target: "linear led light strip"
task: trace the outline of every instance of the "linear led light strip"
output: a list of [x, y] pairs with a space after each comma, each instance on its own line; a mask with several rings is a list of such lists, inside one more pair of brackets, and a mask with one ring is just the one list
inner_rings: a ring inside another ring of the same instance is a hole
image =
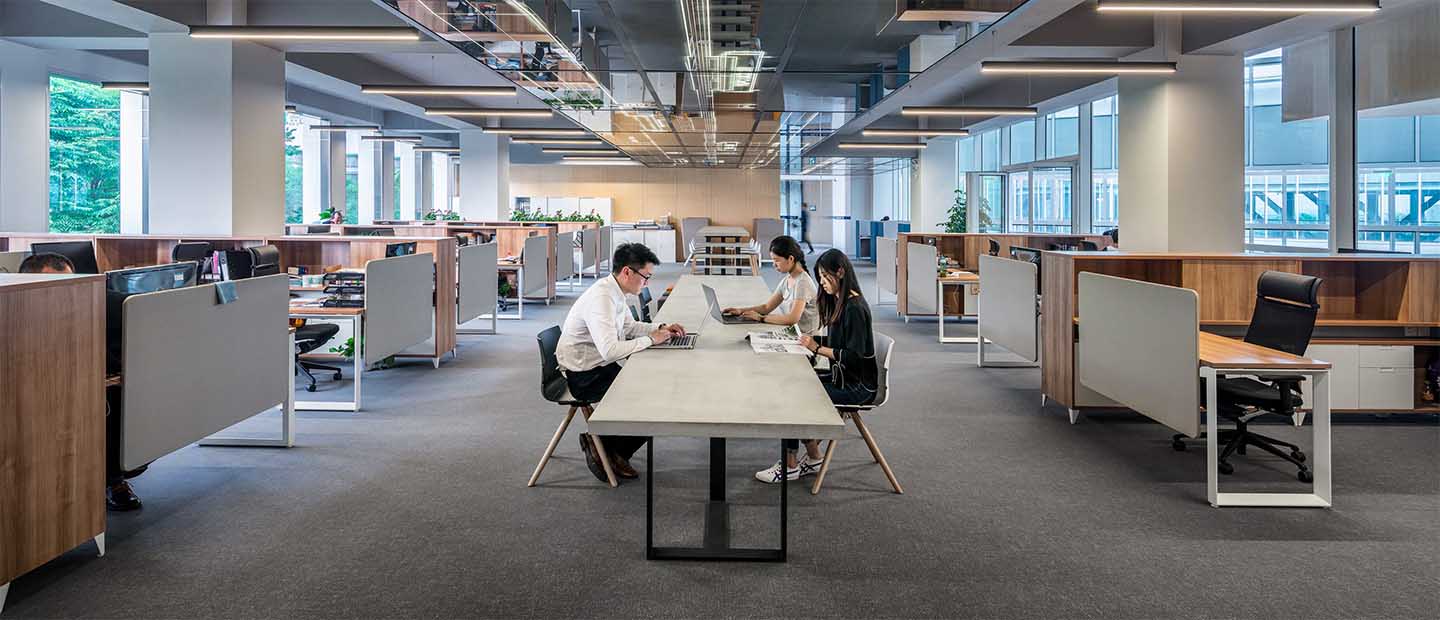
[[409, 142], [418, 143], [424, 139], [420, 136], [362, 136], [359, 138], [363, 141], [396, 142]]
[[314, 125], [309, 127], [310, 130], [319, 131], [379, 131], [381, 126], [375, 125]]
[[892, 143], [870, 142], [842, 142], [837, 146], [842, 149], [860, 149], [883, 150], [924, 150], [928, 145], [921, 143]]
[[148, 92], [150, 89], [148, 82], [101, 82], [101, 88], [107, 90], [119, 90], [143, 92]]
[[554, 154], [573, 155], [595, 155], [616, 156], [620, 155], [620, 150], [612, 148], [595, 148], [591, 149], [569, 148], [542, 148], [542, 152]]
[[944, 129], [901, 129], [867, 128], [862, 131], [862, 135], [874, 137], [947, 137], [951, 136], [960, 137], [969, 136], [970, 132], [966, 130]]
[[533, 127], [531, 128], [519, 127], [513, 128], [482, 128], [482, 132], [504, 135], [554, 136], [574, 136], [579, 137], [590, 136], [589, 132], [583, 129], [553, 128], [543, 128]]
[[1034, 117], [1038, 115], [1038, 109], [1029, 107], [962, 106], [904, 106], [901, 111], [902, 116], [1019, 116]]
[[600, 146], [606, 145], [601, 139], [587, 138], [533, 138], [521, 137], [519, 138], [513, 138], [510, 142], [522, 144], [549, 145], [577, 145]]
[[421, 146], [417, 146], [412, 148], [414, 152], [422, 152], [441, 153], [456, 154], [460, 153], [460, 149], [456, 147]]
[[413, 29], [402, 27], [323, 27], [301, 26], [192, 26], [189, 33], [192, 38], [209, 39], [280, 40], [379, 41], [421, 41], [421, 35]]
[[517, 92], [517, 88], [513, 86], [474, 86], [452, 85], [443, 86], [439, 85], [390, 85], [372, 84], [361, 86], [361, 92], [368, 94], [403, 95], [446, 95], [469, 96], [514, 96]]
[[460, 117], [475, 116], [521, 118], [548, 118], [553, 116], [553, 110], [547, 109], [543, 110], [500, 108], [426, 108], [423, 114], [431, 116], [439, 116], [439, 115]]
[[1103, 75], [1126, 74], [1173, 74], [1176, 70], [1176, 63], [1168, 62], [1069, 61], [982, 61], [981, 72], [991, 74], [1099, 74]]
[[1152, 0], [1099, 0], [1097, 10], [1104, 12], [1195, 12], [1218, 13], [1372, 13], [1380, 10], [1379, 0], [1365, 1], [1332, 2], [1269, 0], [1260, 1], [1220, 0], [1211, 0], [1180, 2], [1167, 2]]

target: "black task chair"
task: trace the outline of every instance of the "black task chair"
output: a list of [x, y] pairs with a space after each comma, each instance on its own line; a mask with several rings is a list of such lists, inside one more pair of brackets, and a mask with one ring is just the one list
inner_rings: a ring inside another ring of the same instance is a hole
[[1100, 251], [1099, 245], [1093, 241], [1085, 240], [1080, 240], [1080, 250], [1090, 252]]
[[206, 274], [213, 273], [210, 264], [213, 248], [209, 242], [179, 242], [172, 248], [171, 257], [173, 262], [184, 262], [191, 261], [196, 262], [199, 266], [197, 281], [202, 280]]
[[1119, 246], [1119, 239], [1118, 241], [1119, 234], [1119, 229], [1115, 228], [1106, 231], [1102, 234], [1110, 239], [1111, 245]]
[[[1307, 457], [1298, 446], [1250, 431], [1247, 424], [1256, 417], [1271, 414], [1292, 417], [1302, 404], [1300, 387], [1303, 377], [1295, 375], [1266, 375], [1257, 379], [1241, 377], [1221, 379], [1217, 385], [1218, 407], [1207, 406], [1208, 414], [1218, 415], [1235, 423], [1236, 429], [1221, 431], [1217, 440], [1225, 446], [1219, 457], [1218, 470], [1223, 474], [1231, 474], [1234, 470], [1228, 459], [1233, 453], [1244, 454], [1247, 446], [1254, 446], [1290, 462], [1298, 468], [1298, 480], [1310, 483], [1314, 478], [1305, 463]], [[1319, 308], [1318, 293], [1323, 280], [1315, 277], [1268, 270], [1259, 277], [1255, 309], [1245, 336], [1245, 342], [1296, 355], [1303, 355], [1309, 346]], [[1171, 442], [1176, 450], [1185, 450], [1184, 435], [1176, 435]]]
[[[537, 334], [541, 365], [541, 393], [546, 400], [568, 407], [568, 411], [549, 443], [527, 484], [531, 487], [535, 486], [544, 468], [574, 417], [577, 410], [581, 411], [587, 421], [593, 413], [593, 403], [577, 399], [570, 394], [566, 378], [560, 369], [556, 354], [561, 333], [560, 326], [553, 326]], [[601, 462], [610, 486], [614, 489], [618, 484], [601, 439], [598, 435], [590, 433], [594, 453]]]
[[1000, 244], [994, 239], [988, 239], [988, 254], [991, 256], [999, 256], [1001, 249]]
[[651, 304], [654, 298], [647, 287], [643, 287], [637, 296], [640, 303], [640, 316], [637, 320], [648, 322], [652, 322]]
[[250, 248], [252, 277], [261, 277], [280, 273], [280, 253], [277, 247], [269, 244]]
[[322, 364], [301, 359], [301, 355], [312, 352], [322, 347], [335, 337], [339, 330], [339, 325], [325, 323], [309, 324], [304, 319], [292, 319], [292, 325], [296, 326], [295, 339], [295, 363], [297, 371], [304, 374], [308, 381], [306, 388], [307, 392], [315, 392], [317, 388], [317, 380], [311, 370], [319, 370], [333, 372], [333, 379], [337, 381], [343, 377], [340, 367]]

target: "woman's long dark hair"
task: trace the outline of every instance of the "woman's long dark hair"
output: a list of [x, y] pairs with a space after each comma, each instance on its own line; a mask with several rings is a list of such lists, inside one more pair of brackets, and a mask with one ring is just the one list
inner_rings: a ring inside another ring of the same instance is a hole
[[[866, 303], [853, 267], [847, 257], [842, 251], [832, 248], [823, 253], [817, 260], [815, 271], [815, 278], [822, 286], [821, 294], [817, 296], [817, 309], [823, 323], [835, 324], [843, 313], [846, 304], [852, 301]], [[823, 291], [822, 271], [836, 276], [839, 281], [837, 294], [832, 296]]]
[[789, 236], [783, 235], [773, 239], [769, 247], [770, 253], [778, 256], [792, 259], [798, 261], [802, 270], [806, 270], [807, 266], [804, 253], [801, 249], [800, 244], [793, 238]]

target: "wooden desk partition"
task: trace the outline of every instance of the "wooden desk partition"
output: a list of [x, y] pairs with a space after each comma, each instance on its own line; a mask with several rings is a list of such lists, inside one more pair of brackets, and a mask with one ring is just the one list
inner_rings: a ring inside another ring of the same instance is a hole
[[0, 274], [0, 405], [0, 605], [8, 582], [91, 539], [102, 541], [105, 528], [104, 481], [105, 474], [104, 325], [104, 279], [99, 276], [77, 276]]
[[[912, 309], [907, 283], [910, 267], [908, 253], [908, 244], [934, 245], [938, 255], [950, 258], [950, 266], [969, 271], [979, 271], [978, 256], [988, 253], [989, 241], [994, 240], [1000, 245], [1000, 256], [1008, 258], [1011, 247], [1022, 247], [1045, 250], [1052, 244], [1077, 247], [1081, 241], [1090, 241], [1103, 249], [1109, 245], [1109, 238], [1101, 235], [1024, 234], [944, 233], [927, 233], [905, 232], [898, 233], [896, 244], [898, 253], [895, 263], [897, 270], [897, 313], [906, 316], [930, 316], [935, 314], [928, 301], [935, 296], [927, 291], [920, 295], [927, 300], [920, 309]], [[961, 310], [959, 306], [960, 300], [957, 295], [946, 300], [946, 311], [951, 314], [959, 314]]]
[[[1199, 324], [1204, 329], [1240, 335], [1253, 313], [1258, 277], [1268, 269], [1323, 277], [1317, 328], [1311, 343], [1401, 346], [1414, 346], [1416, 359], [1423, 362], [1440, 353], [1440, 257], [1417, 257], [1394, 255], [1255, 254], [1178, 254], [1107, 252], [1045, 252], [1042, 261], [1042, 390], [1046, 397], [1072, 409], [1105, 405], [1076, 382], [1075, 355], [1078, 275], [1085, 271], [1194, 290], [1198, 294]], [[1440, 406], [1417, 399], [1415, 411], [1440, 412]], [[1415, 363], [1414, 391], [1420, 392], [1423, 363]]]

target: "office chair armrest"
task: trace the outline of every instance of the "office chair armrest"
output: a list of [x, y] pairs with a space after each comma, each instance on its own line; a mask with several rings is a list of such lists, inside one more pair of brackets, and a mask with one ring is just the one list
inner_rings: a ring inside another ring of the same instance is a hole
[[1281, 410], [1286, 411], [1293, 411], [1302, 405], [1300, 386], [1305, 377], [1298, 375], [1262, 375], [1257, 377], [1262, 381], [1274, 384], [1281, 392]]
[[1259, 380], [1279, 385], [1282, 384], [1294, 384], [1298, 386], [1306, 377], [1301, 375], [1286, 374], [1280, 375], [1267, 375], [1258, 375]]

